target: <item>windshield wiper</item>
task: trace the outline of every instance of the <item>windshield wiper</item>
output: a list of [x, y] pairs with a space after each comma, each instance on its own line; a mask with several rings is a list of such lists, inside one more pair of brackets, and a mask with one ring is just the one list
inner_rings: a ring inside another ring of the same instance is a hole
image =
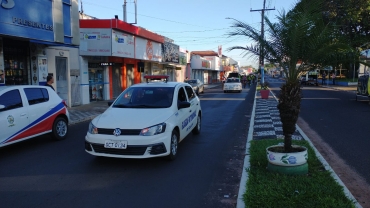
[[120, 108], [126, 108], [130, 107], [130, 106], [123, 104], [115, 104], [117, 105], [113, 105], [113, 107]]
[[157, 108], [157, 106], [150, 105], [146, 105], [142, 104], [143, 105], [135, 105], [129, 106], [132, 108]]

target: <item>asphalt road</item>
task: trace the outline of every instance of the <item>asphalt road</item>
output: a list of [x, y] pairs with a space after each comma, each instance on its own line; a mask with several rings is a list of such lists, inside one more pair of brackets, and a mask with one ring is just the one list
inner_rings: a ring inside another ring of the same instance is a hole
[[[352, 170], [358, 174], [365, 180], [367, 184], [370, 184], [370, 153], [369, 149], [370, 145], [370, 107], [367, 100], [363, 98], [357, 102], [355, 99], [355, 93], [352, 91], [340, 91], [328, 88], [317, 86], [303, 86], [303, 96], [301, 104], [301, 109], [300, 116], [316, 134], [326, 143], [332, 148], [339, 157], [338, 160], [342, 159]], [[283, 83], [277, 79], [268, 78], [275, 94], [279, 95], [279, 86]], [[320, 153], [325, 155], [325, 152]]]
[[250, 94], [248, 88], [241, 93], [230, 93], [224, 94], [220, 87], [208, 90], [200, 96], [203, 114], [201, 135], [190, 135], [180, 143], [177, 160], [171, 162], [158, 158], [141, 160], [132, 159], [97, 158], [84, 152], [84, 138], [89, 123], [85, 122], [70, 126], [69, 137], [63, 141], [54, 141], [48, 136], [42, 136], [0, 149], [0, 207], [6, 208], [25, 207], [126, 207], [139, 207], [235, 207], [238, 191], [244, 156], [250, 116], [253, 105], [254, 91]]

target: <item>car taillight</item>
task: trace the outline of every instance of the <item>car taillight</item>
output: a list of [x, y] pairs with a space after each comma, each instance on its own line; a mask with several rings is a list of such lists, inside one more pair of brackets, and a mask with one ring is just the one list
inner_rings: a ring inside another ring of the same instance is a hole
[[62, 104], [63, 103], [65, 107], [69, 107], [68, 106], [65, 100], [62, 100]]

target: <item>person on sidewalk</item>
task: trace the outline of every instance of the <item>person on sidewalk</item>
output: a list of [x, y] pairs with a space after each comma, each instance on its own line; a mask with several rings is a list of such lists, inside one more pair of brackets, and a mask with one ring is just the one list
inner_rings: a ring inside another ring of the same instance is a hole
[[47, 81], [45, 85], [45, 86], [49, 86], [50, 87], [55, 91], [54, 87], [52, 85], [54, 82], [53, 76], [49, 75], [47, 77]]
[[335, 81], [336, 77], [335, 73], [332, 73], [331, 79], [332, 78], [333, 85], [335, 85]]
[[327, 73], [323, 72], [322, 77], [322, 85], [326, 84], [326, 74]]

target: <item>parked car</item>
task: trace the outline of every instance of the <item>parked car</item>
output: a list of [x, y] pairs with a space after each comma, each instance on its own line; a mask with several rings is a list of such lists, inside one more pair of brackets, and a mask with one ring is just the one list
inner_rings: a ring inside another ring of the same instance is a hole
[[223, 87], [224, 93], [229, 92], [236, 91], [240, 93], [241, 91], [242, 93], [242, 84], [239, 78], [232, 77], [234, 78], [228, 78], [224, 84]]
[[[200, 100], [196, 95], [191, 85], [183, 82], [163, 82], [157, 81], [153, 82], [143, 83], [132, 85], [121, 93], [105, 112], [91, 121], [85, 139], [85, 151], [90, 154], [97, 156], [113, 157], [120, 158], [141, 158], [166, 157], [171, 160], [175, 159], [178, 149], [178, 144], [191, 132], [194, 134], [199, 134], [201, 129], [201, 122], [202, 114]], [[147, 80], [151, 78], [156, 79], [161, 76], [145, 76]]]
[[0, 147], [8, 145], [36, 137], [37, 136], [49, 133], [57, 140], [61, 140], [67, 138], [69, 115], [66, 103], [60, 98], [52, 88], [44, 86], [28, 85], [23, 85], [19, 86], [0, 86]]
[[198, 96], [200, 93], [204, 93], [204, 83], [198, 79], [188, 79], [190, 80], [186, 80], [185, 82], [191, 85]]

